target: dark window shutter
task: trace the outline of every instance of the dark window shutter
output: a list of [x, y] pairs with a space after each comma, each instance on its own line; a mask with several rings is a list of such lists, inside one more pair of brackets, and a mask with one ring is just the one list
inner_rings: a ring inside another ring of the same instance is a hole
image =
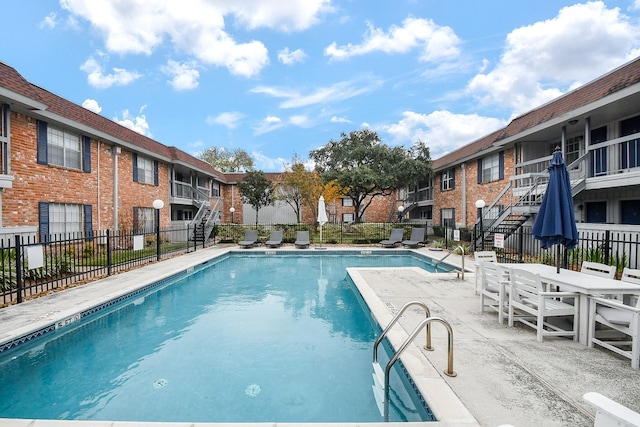
[[92, 206], [90, 205], [84, 205], [84, 226], [85, 238], [90, 239], [93, 237], [92, 216]]
[[477, 164], [477, 183], [480, 184], [483, 182], [482, 179], [482, 159], [478, 159]]
[[38, 215], [39, 231], [40, 241], [45, 242], [49, 240], [49, 204], [46, 202], [39, 202], [38, 207]]
[[504, 178], [504, 151], [500, 151], [499, 154], [499, 180], [503, 180]]
[[455, 187], [455, 168], [453, 168], [450, 170], [451, 176], [451, 188], [449, 189], [454, 189]]
[[137, 154], [134, 153], [133, 156], [133, 180], [134, 182], [138, 182], [138, 177], [137, 158]]
[[158, 172], [159, 168], [159, 164], [157, 160], [155, 161], [154, 162], [154, 185], [157, 186], [159, 185], [159, 174]]
[[48, 164], [48, 160], [47, 133], [48, 126], [47, 122], [42, 121], [38, 120], [37, 123], [37, 163], [42, 164]]
[[133, 207], [133, 226], [134, 234], [138, 234], [139, 232], [140, 225], [139, 222], [139, 208], [137, 207]]
[[441, 173], [440, 176], [440, 191], [442, 192], [444, 189], [444, 173]]
[[90, 137], [86, 136], [83, 136], [83, 169], [85, 173], [90, 173], [91, 171], [91, 141]]

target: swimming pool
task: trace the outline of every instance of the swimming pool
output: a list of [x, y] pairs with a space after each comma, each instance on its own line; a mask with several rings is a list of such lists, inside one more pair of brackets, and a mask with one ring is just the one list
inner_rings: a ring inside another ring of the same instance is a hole
[[[121, 305], [93, 316], [93, 321], [63, 328], [47, 341], [36, 340], [3, 357], [0, 372], [2, 397], [0, 412], [1, 417], [164, 421], [255, 422], [259, 421], [322, 422], [381, 421], [371, 394], [371, 344], [380, 330], [370, 320], [345, 276], [346, 266], [427, 266], [429, 262], [414, 256], [394, 256], [299, 255], [291, 256], [230, 256], [133, 298]], [[395, 403], [397, 420], [423, 420], [426, 412], [416, 400], [402, 394]], [[79, 391], [69, 392], [71, 386], [79, 386]], [[259, 363], [256, 355], [268, 356]], [[346, 388], [355, 384], [358, 392]]]

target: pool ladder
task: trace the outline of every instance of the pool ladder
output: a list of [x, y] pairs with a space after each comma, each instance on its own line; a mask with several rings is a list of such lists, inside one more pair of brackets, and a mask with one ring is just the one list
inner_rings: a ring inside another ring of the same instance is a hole
[[456, 250], [460, 249], [461, 253], [461, 268], [458, 272], [457, 270], [456, 272], [461, 279], [464, 280], [464, 276], [465, 268], [464, 264], [465, 260], [465, 256], [464, 247], [460, 245], [459, 246], [455, 248], [453, 252], [450, 252], [447, 254], [442, 258], [438, 260], [434, 263], [434, 271], [437, 271], [437, 266], [448, 257], [452, 255]]
[[[447, 376], [454, 377], [457, 375], [453, 370], [453, 332], [451, 327], [447, 321], [438, 317], [431, 317], [429, 309], [424, 303], [417, 301], [410, 301], [405, 304], [397, 313], [375, 341], [373, 349], [373, 377], [374, 381], [373, 390], [374, 396], [380, 412], [384, 417], [385, 422], [389, 422], [389, 411], [390, 371], [395, 363], [406, 349], [413, 341], [424, 327], [426, 330], [426, 341], [424, 349], [430, 351], [434, 350], [431, 344], [431, 332], [430, 323], [435, 321], [441, 323], [446, 327], [448, 334], [448, 364], [447, 368], [444, 372]], [[390, 330], [408, 308], [415, 305], [421, 307], [425, 312], [426, 318], [422, 320], [391, 358], [385, 368], [384, 373], [378, 362], [378, 346]]]

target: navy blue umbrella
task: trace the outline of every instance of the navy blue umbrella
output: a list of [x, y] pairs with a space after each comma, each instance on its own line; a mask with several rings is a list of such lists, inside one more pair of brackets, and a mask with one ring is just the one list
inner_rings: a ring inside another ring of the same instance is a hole
[[559, 273], [559, 245], [563, 245], [568, 249], [572, 249], [578, 244], [578, 234], [575, 219], [574, 208], [569, 174], [565, 164], [560, 149], [555, 150], [549, 168], [549, 181], [540, 209], [536, 217], [532, 230], [534, 237], [541, 241], [541, 248], [546, 249], [558, 244], [557, 268]]

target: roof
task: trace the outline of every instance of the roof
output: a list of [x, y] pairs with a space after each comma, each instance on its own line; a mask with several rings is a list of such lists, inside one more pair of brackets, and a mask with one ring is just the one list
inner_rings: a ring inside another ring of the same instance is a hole
[[209, 164], [175, 147], [168, 147], [153, 139], [132, 130], [42, 88], [30, 83], [13, 68], [0, 61], [0, 86], [8, 89], [17, 94], [36, 101], [45, 105], [45, 110], [61, 117], [86, 126], [90, 128], [132, 145], [140, 149], [154, 154], [162, 158], [192, 166], [221, 180], [225, 180], [224, 174], [216, 170]]
[[490, 148], [495, 143], [513, 136], [558, 117], [636, 84], [640, 82], [640, 56], [634, 60], [617, 68], [606, 74], [576, 89], [514, 119], [505, 127], [441, 157], [432, 162], [435, 169], [446, 167]]

